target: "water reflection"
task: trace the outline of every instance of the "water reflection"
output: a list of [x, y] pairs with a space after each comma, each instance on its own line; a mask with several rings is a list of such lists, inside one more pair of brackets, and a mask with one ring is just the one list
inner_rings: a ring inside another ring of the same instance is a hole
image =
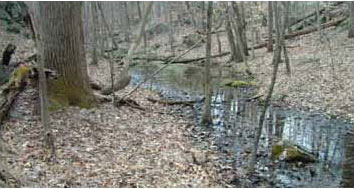
[[[352, 136], [351, 139], [345, 139], [346, 128], [353, 127], [339, 120], [330, 120], [320, 114], [312, 114], [295, 110], [276, 107], [270, 107], [267, 111], [259, 147], [261, 154], [258, 159], [257, 171], [268, 177], [277, 184], [274, 186], [287, 187], [339, 187], [343, 176], [342, 186], [353, 186], [354, 141]], [[250, 155], [251, 147], [255, 137], [255, 133], [258, 123], [261, 109], [257, 104], [246, 100], [253, 92], [246, 89], [235, 89], [221, 86], [222, 79], [231, 77], [234, 75], [231, 70], [219, 69], [213, 69], [212, 73], [213, 77], [213, 91], [212, 104], [213, 126], [211, 136], [221, 151], [230, 154], [234, 159], [235, 166], [245, 166]], [[181, 65], [174, 65], [157, 75], [150, 83], [144, 86], [161, 91], [167, 97], [171, 97], [177, 99], [182, 99], [189, 98], [193, 99], [198, 98], [203, 94], [203, 69], [197, 67]], [[273, 168], [274, 161], [271, 157], [272, 146], [276, 141], [284, 140], [314, 155], [319, 161], [312, 164], [292, 164], [280, 162]], [[159, 65], [136, 67], [133, 71], [133, 83], [137, 83], [146, 77], [159, 67]], [[203, 104], [197, 104], [195, 110], [200, 110]], [[342, 170], [342, 165], [346, 166]], [[196, 112], [200, 115], [201, 111]]]

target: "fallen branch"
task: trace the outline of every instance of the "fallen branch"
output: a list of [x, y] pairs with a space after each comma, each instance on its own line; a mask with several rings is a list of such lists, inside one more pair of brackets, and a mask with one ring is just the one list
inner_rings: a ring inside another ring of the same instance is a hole
[[135, 100], [131, 99], [127, 98], [129, 99], [125, 99], [115, 100], [115, 106], [118, 107], [126, 105], [126, 106], [130, 106], [130, 107], [144, 111], [145, 111], [145, 108], [141, 107]]
[[[179, 63], [180, 64], [187, 64], [187, 63], [200, 61], [205, 59], [207, 57], [197, 57], [199, 58], [184, 59], [178, 60], [174, 60], [176, 61], [171, 62], [171, 64], [175, 64]], [[230, 52], [225, 52], [223, 53], [211, 56], [211, 58], [216, 58], [225, 56], [230, 54]]]
[[257, 99], [263, 96], [264, 95], [257, 95], [250, 97], [245, 100], [247, 101], [252, 101]]
[[200, 101], [195, 100], [191, 101], [177, 101], [161, 100], [155, 99], [148, 97], [147, 96], [147, 100], [154, 103], [158, 103], [166, 105], [177, 105], [192, 106], [196, 103]]

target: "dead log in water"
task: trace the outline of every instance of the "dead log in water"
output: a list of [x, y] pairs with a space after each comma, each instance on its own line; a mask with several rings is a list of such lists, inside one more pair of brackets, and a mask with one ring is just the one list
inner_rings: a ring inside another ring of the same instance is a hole
[[147, 96], [147, 100], [154, 103], [159, 103], [165, 105], [177, 105], [190, 106], [194, 106], [195, 103], [199, 102], [201, 102], [196, 100], [188, 101], [177, 101], [161, 100], [155, 99], [148, 97]]

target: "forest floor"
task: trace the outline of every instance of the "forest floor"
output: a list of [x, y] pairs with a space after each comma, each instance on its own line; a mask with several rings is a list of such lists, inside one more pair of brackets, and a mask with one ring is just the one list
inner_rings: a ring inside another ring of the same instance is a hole
[[[1, 154], [2, 161], [17, 178], [23, 178], [26, 186], [39, 187], [201, 187], [225, 187], [237, 177], [244, 176], [243, 172], [228, 172], [228, 182], [219, 170], [232, 170], [224, 167], [214, 160], [219, 158], [217, 154], [195, 145], [190, 137], [195, 124], [184, 118], [171, 112], [169, 108], [164, 106], [147, 101], [146, 97], [160, 98], [157, 94], [148, 90], [140, 89], [130, 97], [146, 109], [146, 112], [125, 106], [117, 108], [110, 103], [101, 104], [97, 107], [89, 110], [72, 107], [59, 111], [51, 113], [51, 126], [56, 137], [56, 163], [47, 163], [48, 152], [42, 149], [43, 131], [39, 123], [39, 117], [35, 112], [37, 90], [28, 86], [25, 91], [19, 96], [14, 105], [9, 119], [5, 124], [1, 134], [9, 153]], [[274, 93], [274, 102], [306, 109], [326, 112], [330, 115], [338, 115], [348, 117], [353, 120], [354, 115], [353, 96], [353, 39], [348, 39], [345, 32], [339, 32], [334, 28], [329, 28], [324, 31], [329, 38], [331, 43], [318, 41], [318, 32], [285, 41], [289, 51], [292, 73], [290, 78], [285, 74], [285, 65], [281, 63]], [[273, 53], [268, 53], [264, 48], [255, 51], [255, 59], [248, 61], [258, 83], [259, 93], [264, 95], [268, 88], [270, 81], [272, 70], [271, 62]], [[16, 35], [5, 33], [0, 29], [2, 38], [0, 49], [4, 47], [6, 43], [11, 42], [18, 47], [16, 54], [18, 59], [23, 60], [34, 53], [34, 45], [32, 41]], [[90, 66], [90, 76], [106, 84], [109, 80], [108, 61], [101, 59], [98, 67]], [[165, 44], [157, 51], [161, 54], [170, 52], [168, 44], [168, 35], [156, 37], [151, 45], [158, 43]], [[205, 57], [205, 44], [193, 51], [184, 58]], [[176, 54], [186, 49], [181, 43], [182, 37], [176, 37]], [[222, 52], [229, 51], [226, 35], [221, 34]], [[230, 56], [214, 59], [214, 63], [224, 67]], [[121, 96], [131, 89], [130, 85], [124, 90], [116, 94]], [[192, 29], [178, 31], [185, 34], [191, 33]], [[234, 64], [233, 67], [242, 69], [243, 64]], [[217, 54], [217, 45], [213, 45], [213, 54]], [[214, 35], [212, 42], [216, 42]]]
[[[194, 146], [190, 137], [193, 126], [180, 116], [171, 113], [168, 107], [147, 101], [146, 97], [160, 98], [157, 94], [141, 88], [130, 97], [147, 110], [143, 111], [126, 106], [116, 108], [110, 103], [105, 103], [91, 109], [81, 109], [76, 106], [50, 113], [50, 124], [55, 137], [56, 163], [47, 162], [50, 153], [43, 148], [43, 129], [40, 125], [39, 118], [36, 108], [38, 101], [38, 90], [28, 86], [18, 97], [14, 104], [8, 120], [3, 126], [1, 133], [2, 144], [7, 149], [7, 153], [2, 152], [1, 157], [2, 163], [15, 177], [20, 179], [25, 187], [219, 187], [224, 186], [215, 166], [219, 166], [212, 161], [217, 155]], [[16, 55], [21, 61], [29, 56], [34, 50], [32, 41], [12, 34], [0, 33], [4, 40], [0, 47], [4, 47], [6, 43], [11, 42], [18, 46]], [[109, 81], [109, 68], [107, 60], [101, 59], [98, 66], [90, 66], [90, 76], [103, 82]], [[128, 86], [126, 89], [116, 94], [121, 95], [132, 89]]]

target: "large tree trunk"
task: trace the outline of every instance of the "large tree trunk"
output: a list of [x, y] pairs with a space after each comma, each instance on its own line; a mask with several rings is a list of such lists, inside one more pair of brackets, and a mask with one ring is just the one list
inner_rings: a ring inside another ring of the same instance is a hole
[[347, 2], [349, 3], [350, 19], [350, 27], [348, 35], [349, 38], [354, 38], [354, 3], [352, 0], [351, 2]]
[[82, 107], [89, 107], [93, 106], [95, 101], [91, 90], [89, 86], [89, 82], [85, 55], [82, 16], [82, 2], [41, 2], [39, 3], [42, 31], [41, 36], [43, 52], [43, 60], [45, 63], [45, 67], [57, 71], [59, 75], [59, 78], [55, 80], [49, 81], [48, 90], [49, 99], [53, 105], [67, 106], [68, 105], [76, 105]]
[[212, 94], [211, 77], [210, 73], [211, 61], [211, 57], [210, 59], [211, 53], [211, 33], [210, 35], [211, 30], [213, 9], [213, 2], [209, 0], [208, 4], [207, 17], [207, 35], [206, 54], [206, 64], [205, 69], [206, 73], [205, 78], [205, 101], [202, 118], [202, 124], [204, 125], [208, 125], [212, 123], [211, 110], [211, 100]]

